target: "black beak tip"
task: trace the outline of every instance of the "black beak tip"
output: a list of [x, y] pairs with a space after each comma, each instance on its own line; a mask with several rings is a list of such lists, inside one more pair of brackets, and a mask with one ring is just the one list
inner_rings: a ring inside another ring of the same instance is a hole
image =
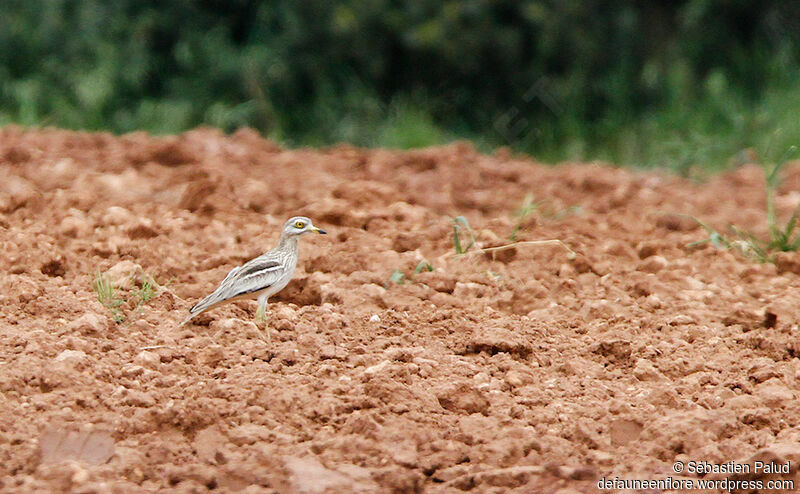
[[317, 232], [320, 234], [327, 234], [327, 232], [326, 231], [322, 229], [318, 229]]

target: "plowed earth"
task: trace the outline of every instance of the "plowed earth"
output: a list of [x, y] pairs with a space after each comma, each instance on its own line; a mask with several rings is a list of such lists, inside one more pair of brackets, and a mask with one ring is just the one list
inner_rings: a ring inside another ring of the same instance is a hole
[[[137, 134], [123, 136], [0, 128], [0, 231], [2, 274], [0, 297], [0, 489], [4, 492], [493, 492], [596, 493], [598, 478], [697, 479], [698, 474], [673, 472], [674, 461], [719, 463], [760, 459], [791, 460], [793, 480], [800, 457], [800, 339], [800, 257], [785, 253], [776, 264], [758, 264], [734, 252], [687, 244], [708, 236], [685, 212], [723, 230], [728, 223], [765, 235], [763, 172], [750, 165], [698, 185], [673, 176], [585, 164], [545, 166], [501, 150], [487, 157], [465, 143], [409, 152], [338, 147], [319, 150], [285, 150], [247, 130], [228, 137], [207, 128], [163, 139]], [[303, 238], [296, 279], [269, 304], [271, 343], [253, 322], [254, 302], [242, 301], [217, 309], [178, 329], [190, 305], [212, 290], [231, 268], [272, 247], [286, 218], [302, 213], [330, 234]], [[466, 216], [481, 247], [504, 246], [518, 225], [517, 240], [560, 239], [579, 254], [572, 261], [560, 247], [522, 245], [495, 253], [454, 256], [453, 217]], [[800, 167], [789, 167], [776, 203], [784, 219], [800, 200]], [[99, 272], [116, 290], [102, 305], [91, 284]], [[514, 213], [531, 193], [535, 206], [519, 225]], [[149, 279], [155, 280], [155, 298], [146, 296]], [[767, 480], [755, 472], [737, 479]]]

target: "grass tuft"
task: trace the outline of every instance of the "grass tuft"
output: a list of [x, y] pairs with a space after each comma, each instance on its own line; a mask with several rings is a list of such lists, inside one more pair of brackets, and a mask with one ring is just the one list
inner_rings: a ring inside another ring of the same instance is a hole
[[92, 288], [96, 295], [99, 302], [109, 310], [115, 323], [119, 324], [125, 320], [125, 316], [120, 307], [125, 301], [117, 296], [117, 290], [110, 281], [108, 281], [98, 270], [92, 283]]
[[[464, 254], [477, 243], [468, 221], [464, 216], [459, 216], [453, 219], [453, 241], [456, 254]], [[459, 233], [462, 229], [469, 238], [470, 241], [465, 248], [462, 245], [460, 233]]]
[[413, 274], [416, 275], [423, 271], [424, 270], [430, 272], [434, 270], [433, 266], [427, 261], [422, 259], [416, 267]]
[[[136, 279], [132, 277], [132, 289], [122, 295], [104, 275], [97, 271], [92, 282], [92, 289], [96, 294], [98, 301], [110, 311], [112, 319], [115, 323], [120, 324], [126, 321], [132, 321], [144, 311], [144, 305], [159, 295], [163, 288], [157, 284], [153, 278], [147, 275], [143, 275], [140, 287], [136, 287]], [[131, 307], [130, 316], [126, 316], [123, 307]]]
[[766, 220], [768, 229], [768, 239], [764, 240], [733, 225], [729, 225], [730, 235], [722, 234], [696, 217], [692, 217], [708, 234], [708, 238], [688, 244], [689, 248], [709, 243], [719, 249], [732, 249], [747, 257], [762, 263], [775, 261], [775, 253], [780, 252], [793, 252], [800, 249], [800, 234], [798, 226], [798, 217], [800, 213], [800, 204], [796, 207], [786, 224], [781, 224], [775, 211], [774, 198], [780, 183], [780, 172], [788, 161], [797, 154], [798, 148], [791, 145], [768, 174], [765, 173]]
[[397, 284], [403, 284], [405, 280], [405, 276], [403, 272], [401, 270], [395, 269], [392, 273], [390, 277], [390, 282]]
[[578, 214], [582, 211], [580, 206], [571, 206], [563, 209], [559, 209], [546, 199], [540, 200], [534, 200], [534, 195], [530, 193], [526, 195], [520, 208], [515, 211], [514, 216], [517, 220], [509, 237], [510, 242], [514, 242], [518, 240], [518, 233], [522, 230], [524, 222], [532, 215], [538, 212], [542, 218], [557, 221], [571, 214]]

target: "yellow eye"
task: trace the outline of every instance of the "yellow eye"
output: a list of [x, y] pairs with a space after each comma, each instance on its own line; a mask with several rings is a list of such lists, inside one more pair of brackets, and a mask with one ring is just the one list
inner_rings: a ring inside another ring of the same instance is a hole
[[294, 226], [299, 229], [301, 229], [305, 227], [305, 223], [302, 221], [297, 221]]

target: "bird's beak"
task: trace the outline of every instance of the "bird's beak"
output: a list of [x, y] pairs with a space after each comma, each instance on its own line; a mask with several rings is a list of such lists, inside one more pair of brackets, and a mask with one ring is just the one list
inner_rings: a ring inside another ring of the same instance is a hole
[[312, 227], [311, 230], [318, 234], [326, 234], [328, 233], [324, 230], [316, 227]]

